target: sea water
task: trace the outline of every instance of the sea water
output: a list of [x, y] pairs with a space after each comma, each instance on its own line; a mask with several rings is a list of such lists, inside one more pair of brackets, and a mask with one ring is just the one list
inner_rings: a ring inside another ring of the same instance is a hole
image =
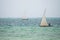
[[54, 26], [46, 27], [41, 27], [39, 26], [41, 21], [41, 18], [29, 18], [28, 20], [24, 20], [20, 18], [0, 18], [0, 40], [60, 40], [60, 18], [47, 18], [47, 22], [53, 25]]

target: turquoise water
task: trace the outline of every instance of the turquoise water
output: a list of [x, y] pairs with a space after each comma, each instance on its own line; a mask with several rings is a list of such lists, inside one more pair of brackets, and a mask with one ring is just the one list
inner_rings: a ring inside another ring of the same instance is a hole
[[3, 18], [4, 19], [0, 19], [0, 40], [60, 40], [60, 18], [53, 18], [47, 19], [48, 23], [50, 23], [54, 26], [48, 27], [41, 27], [39, 26], [41, 19], [36, 18], [36, 19], [23, 20], [18, 18], [19, 19], [15, 19]]

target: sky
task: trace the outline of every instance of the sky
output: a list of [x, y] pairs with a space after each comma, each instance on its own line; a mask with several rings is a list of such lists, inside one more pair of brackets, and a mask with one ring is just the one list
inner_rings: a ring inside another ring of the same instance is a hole
[[33, 18], [42, 17], [42, 16], [44, 12], [45, 7], [46, 9], [46, 15], [45, 13], [46, 17], [60, 17], [60, 0], [0, 0], [0, 18], [20, 18], [24, 16], [26, 16], [28, 18]]

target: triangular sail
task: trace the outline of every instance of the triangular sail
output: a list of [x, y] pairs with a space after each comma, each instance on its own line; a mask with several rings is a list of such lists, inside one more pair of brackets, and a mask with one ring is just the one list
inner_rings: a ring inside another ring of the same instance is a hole
[[45, 13], [46, 13], [46, 8], [44, 11], [44, 16], [43, 14], [42, 20], [40, 26], [48, 26], [48, 22], [47, 24]]

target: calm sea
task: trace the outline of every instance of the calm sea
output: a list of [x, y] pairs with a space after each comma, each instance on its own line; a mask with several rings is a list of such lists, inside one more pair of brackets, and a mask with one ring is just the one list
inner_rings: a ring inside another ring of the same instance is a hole
[[41, 27], [39, 26], [41, 22], [41, 18], [29, 18], [28, 20], [24, 20], [20, 18], [0, 18], [0, 40], [60, 40], [60, 18], [47, 18], [47, 22], [51, 24], [52, 25], [54, 26], [48, 27]]

